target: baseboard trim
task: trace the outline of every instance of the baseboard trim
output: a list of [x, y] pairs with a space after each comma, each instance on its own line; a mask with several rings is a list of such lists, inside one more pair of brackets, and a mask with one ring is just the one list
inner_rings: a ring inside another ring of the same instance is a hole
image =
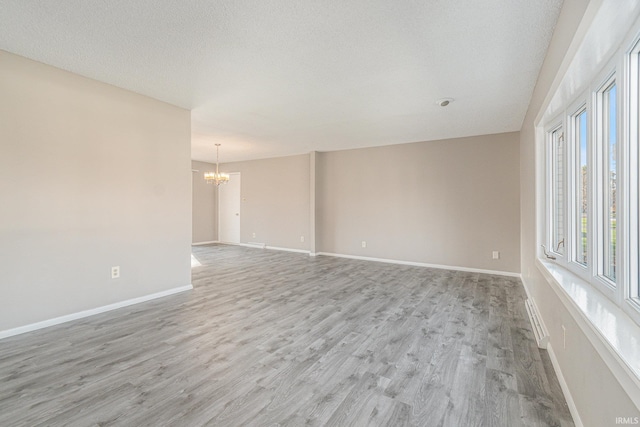
[[250, 242], [246, 243], [242, 243], [238, 244], [239, 246], [255, 248], [264, 249], [266, 248], [266, 244], [265, 243], [255, 242]]
[[207, 245], [212, 244], [219, 243], [219, 241], [205, 241], [201, 242], [193, 243], [190, 245], [195, 246]]
[[362, 256], [322, 252], [311, 252], [307, 250], [268, 246], [264, 243], [248, 242], [250, 243], [235, 243], [217, 242], [226, 245], [234, 245], [255, 248], [275, 250], [302, 253], [312, 256], [329, 256], [343, 258], [387, 263], [394, 264], [433, 268], [448, 270], [453, 270], [511, 277], [522, 278], [521, 274], [517, 273], [494, 270], [479, 269], [473, 268], [425, 263], [388, 259]]
[[[255, 248], [273, 250], [300, 253], [308, 254], [311, 252], [308, 250], [289, 248], [270, 246], [266, 245], [266, 243], [254, 242], [248, 242], [246, 243], [242, 243], [238, 244], [239, 246]], [[226, 244], [228, 243], [223, 243]]]
[[308, 250], [299, 249], [287, 248], [270, 246], [266, 246], [266, 249], [291, 252], [308, 254], [311, 252]]
[[561, 370], [552, 346], [550, 342], [547, 345], [547, 349], [552, 365], [566, 401], [574, 423], [576, 427], [583, 427], [583, 424], [579, 415], [578, 411], [567, 384], [565, 380]]
[[0, 339], [2, 339], [21, 334], [83, 318], [106, 312], [133, 305], [193, 289], [193, 285], [191, 284], [185, 286], [174, 288], [156, 293], [143, 296], [107, 305], [62, 316], [2, 331], [0, 331]]
[[450, 270], [496, 275], [521, 278], [521, 274], [519, 273], [471, 268], [456, 266], [433, 264], [398, 260], [361, 256], [340, 254], [324, 252], [318, 252], [314, 255], [323, 256], [330, 256], [335, 257], [370, 261], [414, 266]]

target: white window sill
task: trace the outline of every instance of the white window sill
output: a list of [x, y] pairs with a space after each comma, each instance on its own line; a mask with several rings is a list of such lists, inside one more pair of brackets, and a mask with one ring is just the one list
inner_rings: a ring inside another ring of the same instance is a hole
[[640, 327], [619, 307], [585, 281], [563, 268], [553, 263], [537, 259], [537, 266], [551, 286], [605, 362], [635, 404], [640, 408]]

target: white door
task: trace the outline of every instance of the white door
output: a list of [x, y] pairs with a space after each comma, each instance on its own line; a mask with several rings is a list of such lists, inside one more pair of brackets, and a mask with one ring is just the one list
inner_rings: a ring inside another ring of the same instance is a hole
[[240, 243], [240, 213], [241, 197], [240, 193], [241, 185], [241, 176], [239, 172], [237, 173], [230, 173], [230, 180], [225, 184], [221, 184], [218, 188], [218, 219], [219, 241], [226, 243]]

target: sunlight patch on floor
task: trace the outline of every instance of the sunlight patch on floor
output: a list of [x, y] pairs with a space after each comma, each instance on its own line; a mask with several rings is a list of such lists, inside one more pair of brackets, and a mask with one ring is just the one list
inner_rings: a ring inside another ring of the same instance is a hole
[[200, 266], [202, 265], [192, 253], [191, 256], [191, 265], [192, 269], [194, 267]]

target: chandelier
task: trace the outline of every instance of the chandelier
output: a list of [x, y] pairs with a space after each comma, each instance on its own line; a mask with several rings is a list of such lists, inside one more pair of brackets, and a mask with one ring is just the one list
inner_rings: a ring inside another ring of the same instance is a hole
[[227, 183], [229, 180], [229, 175], [225, 173], [219, 173], [219, 146], [222, 144], [215, 144], [216, 148], [216, 172], [205, 172], [204, 177], [207, 183], [214, 183], [217, 187], [221, 184]]

